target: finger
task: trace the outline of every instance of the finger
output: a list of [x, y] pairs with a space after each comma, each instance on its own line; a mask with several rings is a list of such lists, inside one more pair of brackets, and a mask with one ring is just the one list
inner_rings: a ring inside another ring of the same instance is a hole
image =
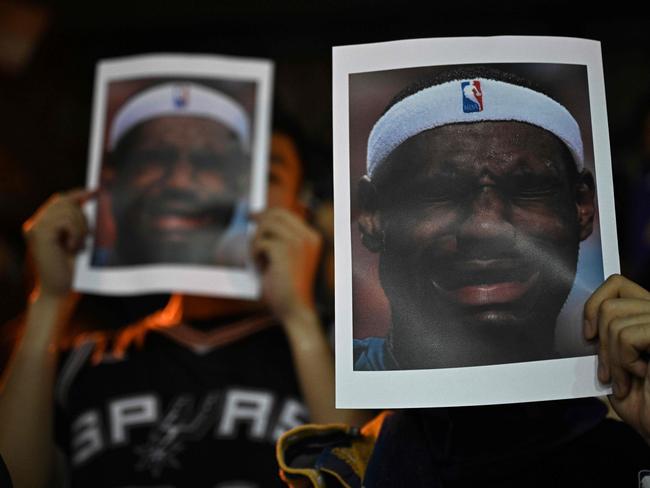
[[70, 240], [75, 238], [78, 233], [77, 225], [73, 216], [64, 212], [59, 212], [59, 215], [53, 216], [54, 218], [42, 223], [38, 226], [38, 230], [29, 231], [26, 236], [31, 245], [36, 246], [46, 245], [47, 246], [56, 246], [68, 250]]
[[650, 370], [645, 378], [639, 381], [633, 381], [628, 397], [622, 398], [618, 398], [613, 395], [609, 395], [610, 402], [615, 412], [625, 421], [631, 425], [646, 439], [650, 439]]
[[315, 229], [309, 225], [300, 217], [288, 211], [284, 210], [276, 214], [272, 214], [270, 225], [274, 226], [275, 232], [280, 238], [285, 237], [290, 240], [297, 242], [308, 244], [312, 246], [320, 246], [322, 239], [321, 234]]
[[610, 298], [601, 302], [596, 318], [598, 330], [598, 335], [599, 347], [598, 351], [599, 361], [598, 376], [601, 382], [606, 383], [610, 381], [610, 341], [611, 339], [610, 330], [612, 323], [615, 319], [650, 313], [650, 301], [646, 300], [631, 298]]
[[624, 317], [620, 317], [613, 319], [609, 327], [609, 364], [614, 393], [617, 398], [623, 398], [628, 395], [631, 384], [631, 374], [637, 377], [644, 377], [646, 372], [645, 362], [641, 357], [641, 351], [649, 345], [643, 342], [646, 339], [650, 340], [650, 315], [635, 315]]
[[260, 226], [265, 226], [282, 225], [296, 230], [301, 228], [303, 224], [301, 220], [290, 212], [283, 209], [273, 208], [275, 209], [269, 209], [257, 215], [255, 220], [257, 221]]
[[80, 205], [97, 196], [100, 190], [98, 188], [94, 189], [84, 189], [78, 188], [66, 192], [60, 195], [62, 198], [68, 201], [74, 202], [75, 204]]
[[268, 240], [263, 240], [256, 244], [251, 251], [253, 258], [258, 269], [264, 274], [270, 268], [272, 264], [278, 262], [278, 255], [277, 244], [274, 243]]
[[65, 219], [70, 222], [71, 222], [74, 227], [75, 234], [84, 237], [88, 234], [89, 229], [88, 221], [82, 209], [77, 205], [69, 201], [64, 203], [53, 210], [57, 213], [49, 219], [53, 222], [58, 222], [56, 221]]
[[280, 225], [292, 230], [297, 233], [301, 233], [309, 228], [303, 219], [294, 213], [286, 209], [280, 208], [270, 208], [259, 216], [258, 221], [262, 221], [267, 224], [274, 225]]
[[261, 237], [271, 237], [284, 240], [293, 241], [299, 241], [305, 238], [306, 234], [305, 226], [300, 221], [296, 221], [292, 216], [276, 212], [274, 213], [269, 212], [265, 214], [258, 219], [258, 226], [255, 234]]
[[290, 228], [285, 226], [280, 222], [268, 222], [258, 226], [255, 233], [254, 239], [267, 238], [289, 242], [297, 242], [301, 240], [301, 235]]
[[280, 262], [286, 261], [289, 254], [287, 246], [281, 241], [270, 238], [262, 238], [256, 242], [252, 250], [252, 254], [257, 264], [263, 271], [267, 269], [271, 266]]
[[585, 303], [584, 308], [584, 327], [583, 332], [586, 339], [590, 340], [594, 339], [598, 330], [597, 326], [598, 320], [598, 313], [603, 302], [608, 299], [618, 298], [618, 291], [619, 283], [623, 278], [622, 276], [616, 274], [612, 275], [596, 289]]
[[617, 398], [621, 398], [627, 394], [627, 388], [629, 381], [628, 374], [620, 367], [619, 350], [619, 333], [625, 326], [626, 318], [616, 318], [607, 326], [607, 332], [608, 336], [606, 341], [600, 341], [607, 349], [607, 369], [612, 382], [612, 389], [614, 394]]
[[642, 378], [646, 376], [648, 372], [648, 351], [650, 351], [650, 315], [639, 316], [619, 333], [619, 352], [618, 359], [622, 368], [638, 378]]
[[284, 249], [286, 249], [285, 244], [275, 239], [267, 237], [261, 237], [255, 240], [252, 244], [252, 252], [254, 257], [258, 257], [261, 255], [276, 255]]
[[610, 339], [609, 332], [610, 321], [608, 319], [611, 315], [610, 311], [614, 306], [615, 299], [611, 298], [600, 303], [599, 311], [595, 318], [597, 327], [598, 349], [598, 379], [603, 383], [607, 383], [610, 381], [609, 358], [609, 343]]
[[69, 212], [73, 213], [78, 221], [81, 228], [87, 228], [87, 219], [82, 207], [77, 201], [69, 200], [65, 200], [65, 207]]
[[650, 300], [650, 293], [635, 283], [620, 275], [615, 274], [611, 276], [596, 290], [592, 294], [585, 304], [584, 309], [584, 334], [587, 340], [594, 339], [597, 332], [598, 314], [602, 304], [604, 301], [615, 298], [631, 298], [646, 299]]
[[[639, 405], [643, 405], [644, 399], [644, 381], [633, 381], [630, 392], [626, 398], [619, 398], [612, 394], [608, 395], [607, 397], [614, 411], [621, 419], [630, 423], [634, 422], [636, 424], [638, 417], [636, 410]], [[638, 426], [634, 425], [635, 429]]]
[[77, 241], [74, 245], [75, 252], [83, 247], [85, 240], [89, 232], [89, 228], [88, 221], [86, 217], [81, 208], [77, 207], [77, 208], [72, 209], [72, 217], [75, 223], [75, 229], [78, 235]]
[[85, 226], [78, 221], [74, 214], [69, 214], [62, 217], [55, 227], [56, 236], [55, 237], [60, 245], [64, 248], [67, 253], [74, 254], [82, 247], [85, 240], [86, 234]]
[[57, 208], [52, 210], [52, 214], [48, 216], [47, 221], [43, 225], [52, 225], [53, 232], [57, 233], [57, 239], [61, 239], [61, 234], [64, 234], [64, 245], [68, 251], [77, 251], [83, 244], [88, 233], [88, 225], [87, 220], [80, 208], [72, 204], [59, 205]]

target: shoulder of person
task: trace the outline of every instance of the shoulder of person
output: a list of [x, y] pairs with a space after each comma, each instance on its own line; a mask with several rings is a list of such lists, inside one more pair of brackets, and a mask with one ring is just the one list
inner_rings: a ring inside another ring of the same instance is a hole
[[385, 363], [387, 355], [386, 352], [386, 339], [382, 337], [365, 337], [367, 338], [353, 340], [353, 357], [355, 370], [370, 371], [379, 371], [387, 369]]

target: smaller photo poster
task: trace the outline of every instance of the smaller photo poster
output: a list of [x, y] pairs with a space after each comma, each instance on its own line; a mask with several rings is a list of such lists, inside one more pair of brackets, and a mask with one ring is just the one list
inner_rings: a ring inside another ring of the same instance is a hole
[[96, 196], [85, 207], [91, 230], [85, 250], [77, 258], [74, 288], [80, 291], [102, 294], [135, 294], [173, 292], [254, 299], [259, 295], [259, 280], [249, 252], [249, 240], [252, 230], [250, 214], [264, 208], [266, 195], [273, 64], [269, 61], [205, 55], [146, 55], [98, 62], [96, 73], [87, 182], [87, 188], [97, 190]]

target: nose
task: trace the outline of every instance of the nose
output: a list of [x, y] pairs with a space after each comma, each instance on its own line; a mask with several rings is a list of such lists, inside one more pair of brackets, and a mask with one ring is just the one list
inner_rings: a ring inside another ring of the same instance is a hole
[[459, 226], [457, 235], [458, 247], [470, 253], [477, 258], [489, 259], [510, 251], [514, 245], [515, 229], [512, 223], [512, 210], [510, 204], [495, 185], [482, 185], [477, 191], [473, 198], [469, 201], [464, 219]]
[[180, 155], [178, 159], [171, 165], [167, 172], [165, 181], [167, 186], [171, 188], [184, 189], [191, 187], [193, 182], [194, 174], [193, 165], [184, 156]]

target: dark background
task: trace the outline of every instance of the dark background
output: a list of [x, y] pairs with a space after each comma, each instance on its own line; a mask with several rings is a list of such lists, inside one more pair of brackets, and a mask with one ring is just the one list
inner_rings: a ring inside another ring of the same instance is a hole
[[[276, 61], [276, 112], [286, 113], [303, 135], [307, 173], [316, 195], [322, 199], [331, 198], [331, 46], [409, 38], [479, 35], [548, 35], [592, 38], [602, 42], [613, 158], [624, 271], [638, 280], [648, 279], [646, 250], [650, 247], [648, 153], [650, 130], [644, 129], [650, 102], [650, 30], [636, 3], [612, 2], [605, 8], [592, 3], [561, 2], [556, 0], [520, 2], [419, 2], [369, 1], [346, 2], [221, 0], [172, 2], [132, 1], [88, 1], [84, 2], [0, 0], [0, 324], [21, 312], [26, 291], [24, 248], [20, 234], [21, 223], [53, 192], [84, 185], [94, 70], [97, 59], [149, 52], [184, 52], [213, 53], [270, 58]], [[0, 328], [0, 340], [11, 341], [11, 325]], [[156, 305], [162, 299], [154, 298], [145, 308]], [[627, 201], [639, 194], [636, 204]]]

